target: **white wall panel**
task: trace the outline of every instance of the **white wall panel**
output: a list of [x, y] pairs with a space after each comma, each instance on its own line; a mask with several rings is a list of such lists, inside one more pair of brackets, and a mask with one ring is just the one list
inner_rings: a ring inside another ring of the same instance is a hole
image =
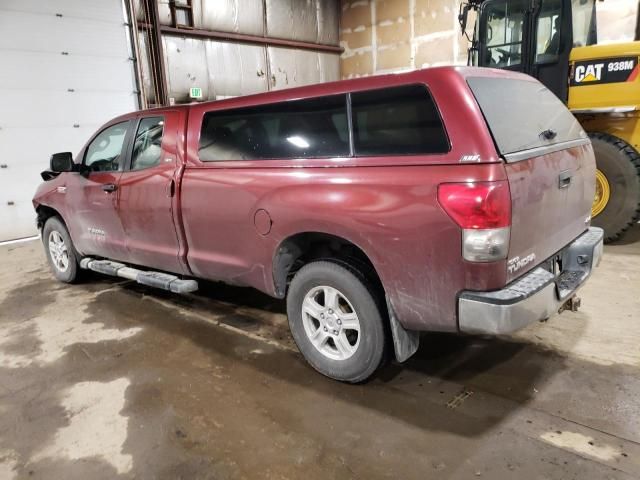
[[75, 155], [97, 127], [112, 117], [136, 109], [135, 82], [121, 0], [1, 0], [0, 5], [0, 127], [0, 167], [0, 203], [0, 241], [36, 234], [31, 199], [40, 180], [39, 172], [47, 168], [49, 156], [57, 151], [72, 151]]
[[203, 29], [257, 35], [264, 35], [264, 16], [262, 0], [218, 0], [214, 2], [203, 0], [193, 2], [194, 18], [195, 27]]
[[227, 42], [207, 41], [205, 45], [209, 79], [209, 98], [216, 99], [264, 92], [268, 90], [265, 48], [260, 46]]
[[334, 45], [339, 45], [339, 29], [340, 7], [338, 0], [266, 0], [267, 20], [267, 30], [268, 36], [295, 40]]
[[0, 71], [0, 90], [9, 89], [27, 90], [46, 89], [52, 91], [66, 91], [70, 88], [79, 91], [107, 92], [112, 91], [133, 91], [132, 63], [127, 57], [104, 57], [85, 55], [64, 55], [41, 52], [10, 50], [0, 50], [0, 63], [3, 67]]
[[327, 82], [340, 80], [340, 60], [339, 56], [334, 54], [328, 53], [324, 53], [320, 52], [318, 55], [319, 64], [320, 82]]
[[[163, 25], [171, 25], [172, 21], [170, 7], [168, 1], [164, 0], [158, 0], [158, 12], [160, 23]], [[151, 23], [149, 20], [147, 23]]]
[[[70, 151], [76, 154], [90, 137], [103, 123], [97, 123], [80, 125], [76, 128], [70, 128], [66, 126], [43, 126], [35, 125], [23, 128], [3, 128], [0, 132], [0, 142], [2, 146], [2, 159], [0, 163], [8, 165], [12, 172], [16, 172], [20, 168], [36, 168], [36, 173], [48, 169], [51, 152]], [[18, 152], [35, 148], [41, 141], [46, 141], [48, 147], [51, 151], [42, 151], [40, 155], [36, 153], [21, 159]], [[23, 180], [28, 177], [18, 177], [16, 184], [24, 188]]]
[[123, 11], [122, 3], [118, 1], [108, 0], [2, 0], [0, 3], [0, 10], [3, 15], [11, 11], [36, 14], [36, 15], [49, 16], [59, 14], [64, 18], [83, 18], [95, 22], [122, 24], [123, 20], [122, 9]]
[[272, 89], [282, 89], [329, 81], [339, 80], [339, 57], [334, 54], [277, 47], [268, 47], [270, 70], [272, 75], [275, 79], [275, 85], [272, 81]]
[[162, 41], [165, 54], [165, 64], [169, 96], [179, 103], [189, 102], [189, 91], [191, 87], [200, 87], [204, 98], [209, 98], [208, 83], [208, 71], [204, 40], [169, 36], [165, 36]]
[[339, 1], [325, 0], [318, 0], [318, 35], [317, 42], [322, 44], [337, 45], [339, 44], [339, 34], [340, 16], [341, 14]]
[[271, 37], [280, 38], [292, 39], [311, 42], [317, 42], [318, 26], [318, 17], [317, 0], [266, 0], [267, 20], [267, 35]]
[[[21, 52], [31, 52], [53, 53], [61, 56], [63, 51], [78, 56], [118, 57], [118, 49], [114, 50], [113, 46], [122, 45], [123, 26], [121, 21], [117, 23], [97, 21], [91, 22], [83, 18], [67, 17], [58, 18], [54, 16], [15, 11], [2, 11], [2, 2], [0, 1], [0, 43], [0, 50], [15, 50]], [[25, 35], [25, 28], [29, 29], [29, 35]], [[100, 42], [93, 41], [97, 37], [101, 38]]]

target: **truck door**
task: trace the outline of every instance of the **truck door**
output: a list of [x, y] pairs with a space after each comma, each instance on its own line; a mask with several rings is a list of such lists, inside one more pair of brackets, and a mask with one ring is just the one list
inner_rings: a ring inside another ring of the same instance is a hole
[[535, 34], [531, 36], [531, 44], [529, 50], [531, 54], [528, 60], [531, 65], [529, 74], [536, 78], [564, 102], [566, 103], [568, 95], [569, 58], [573, 42], [571, 15], [571, 2], [567, 0], [543, 0], [535, 6], [532, 17], [533, 21], [532, 30]]
[[505, 69], [527, 73], [528, 44], [526, 40], [530, 35], [530, 0], [488, 0], [481, 6], [479, 25], [479, 48], [478, 65], [487, 67]]
[[176, 194], [180, 172], [179, 141], [184, 135], [184, 112], [173, 110], [158, 110], [138, 116], [125, 169], [120, 178], [119, 185], [118, 213], [124, 230], [129, 262], [135, 264], [176, 273], [186, 273], [180, 258], [180, 244], [177, 229], [177, 207]]
[[84, 255], [96, 255], [116, 260], [126, 260], [127, 256], [123, 229], [117, 211], [118, 183], [124, 167], [127, 146], [132, 133], [133, 121], [123, 121], [106, 127], [96, 134], [81, 154], [82, 172], [77, 174], [69, 175], [63, 190], [66, 196], [66, 203], [68, 210], [68, 225], [76, 248]]

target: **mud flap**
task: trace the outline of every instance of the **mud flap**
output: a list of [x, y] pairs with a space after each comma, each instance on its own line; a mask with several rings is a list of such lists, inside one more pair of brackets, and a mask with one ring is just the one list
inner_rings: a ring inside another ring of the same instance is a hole
[[406, 330], [398, 321], [388, 297], [386, 297], [387, 309], [388, 310], [395, 355], [396, 360], [399, 362], [403, 362], [410, 358], [418, 350], [419, 344], [419, 331]]

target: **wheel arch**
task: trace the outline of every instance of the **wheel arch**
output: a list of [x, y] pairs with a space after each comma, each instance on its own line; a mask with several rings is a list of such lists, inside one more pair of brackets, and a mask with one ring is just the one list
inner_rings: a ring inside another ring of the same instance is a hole
[[275, 292], [280, 299], [285, 297], [290, 280], [300, 268], [311, 261], [320, 260], [334, 260], [351, 265], [361, 271], [374, 286], [384, 295], [385, 291], [381, 277], [370, 257], [364, 249], [351, 240], [338, 235], [315, 231], [307, 231], [293, 234], [283, 239], [279, 244], [274, 255], [272, 263]]
[[68, 233], [72, 243], [72, 247], [74, 251], [78, 257], [82, 256], [81, 252], [77, 249], [75, 241], [69, 225], [64, 218], [60, 211], [54, 208], [47, 205], [40, 204], [36, 206], [37, 220], [37, 226], [41, 233], [45, 225], [48, 220], [55, 217], [59, 219], [62, 223], [66, 229]]
[[53, 217], [58, 217], [63, 223], [68, 231], [68, 225], [59, 211], [49, 206], [40, 204], [36, 208], [37, 220], [37, 226], [39, 230], [42, 230], [47, 220]]

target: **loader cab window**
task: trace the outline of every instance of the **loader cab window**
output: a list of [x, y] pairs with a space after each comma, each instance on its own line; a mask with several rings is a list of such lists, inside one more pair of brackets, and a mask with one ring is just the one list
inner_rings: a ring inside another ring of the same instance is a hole
[[571, 4], [572, 10], [573, 40], [573, 47], [577, 47], [593, 45], [597, 44], [596, 19], [596, 13], [595, 0], [572, 0]]
[[537, 19], [536, 36], [536, 63], [550, 63], [558, 61], [561, 48], [561, 35], [564, 33], [560, 30], [562, 25], [561, 10], [562, 6], [560, 0], [542, 0], [540, 12]]
[[519, 67], [522, 63], [523, 41], [523, 33], [528, 2], [515, 0], [495, 0], [487, 3], [482, 11], [484, 31], [484, 47], [481, 54], [485, 57], [480, 61], [485, 66], [499, 68]]

